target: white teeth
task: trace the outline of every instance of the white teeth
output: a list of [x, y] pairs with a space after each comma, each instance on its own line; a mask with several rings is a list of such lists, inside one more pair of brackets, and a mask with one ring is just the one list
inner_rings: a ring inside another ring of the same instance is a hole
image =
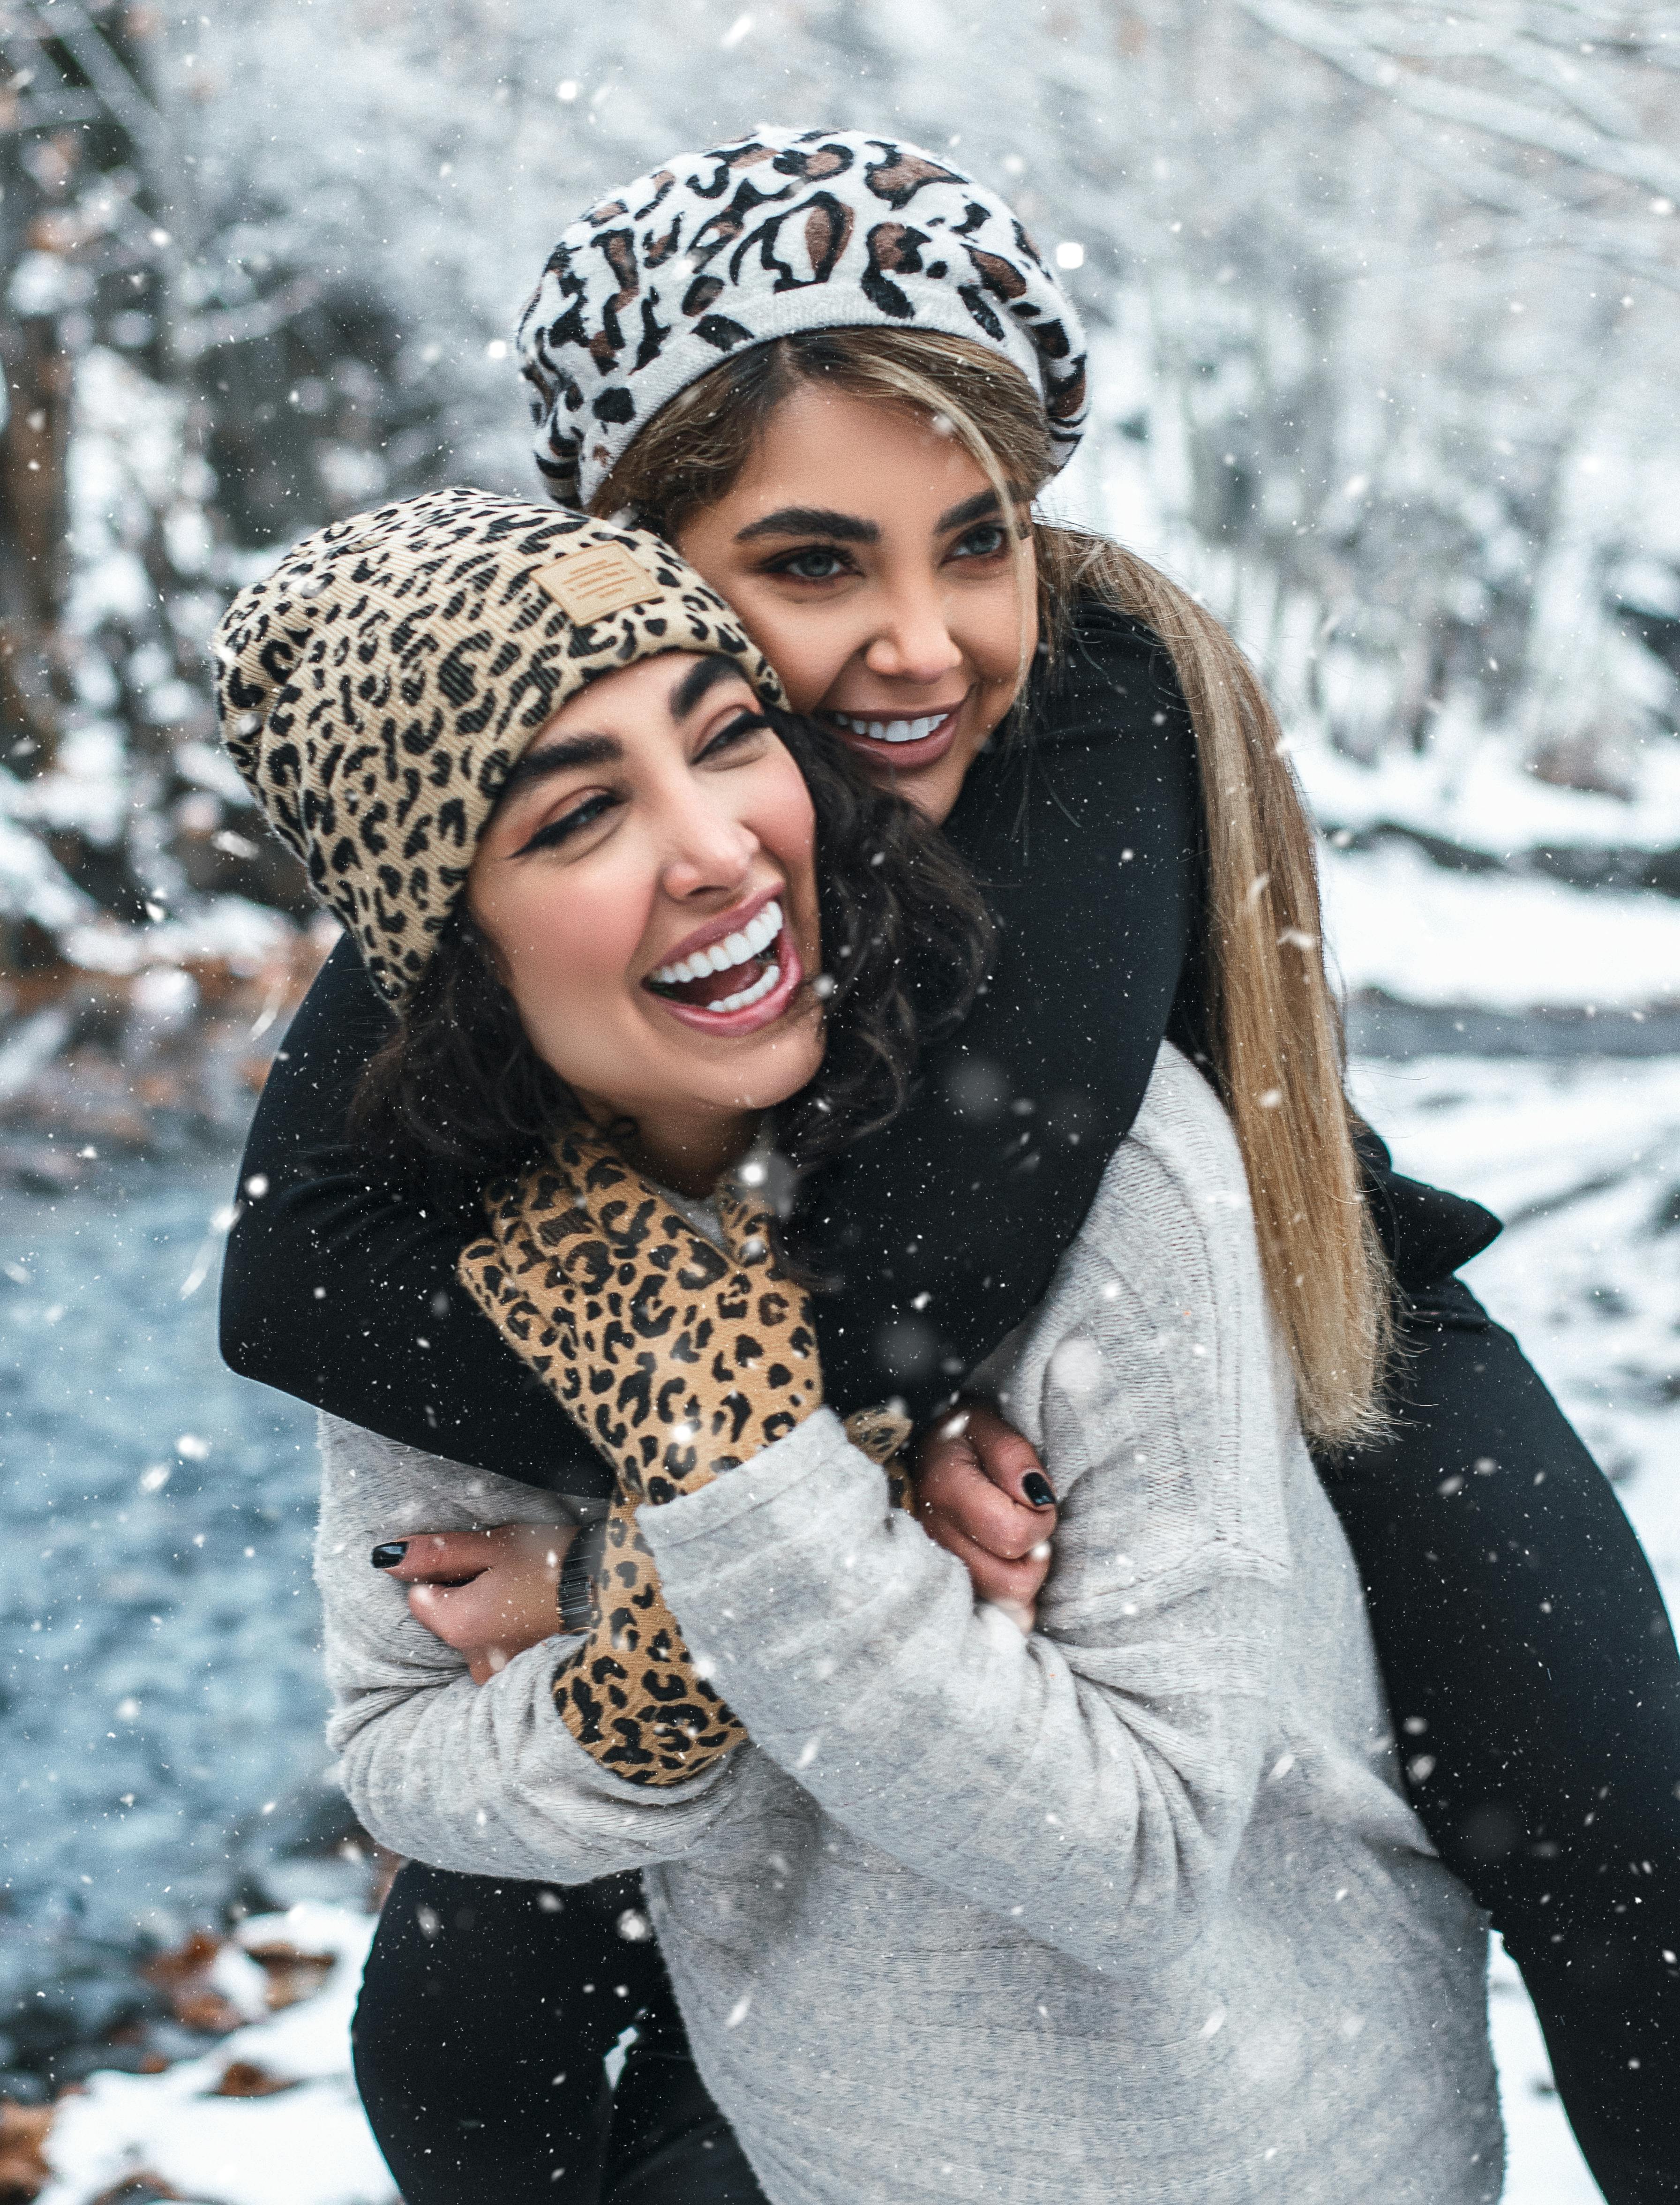
[[745, 990], [722, 999], [709, 1002], [705, 1007], [712, 1013], [728, 1012], [750, 1006], [766, 996], [779, 982], [781, 976], [780, 966], [771, 965], [759, 980]]
[[[651, 977], [657, 984], [670, 986], [726, 971], [756, 956], [775, 941], [783, 928], [783, 917], [779, 901], [772, 900], [747, 926], [675, 963], [657, 969]], [[764, 991], [762, 981], [744, 1000], [757, 1000], [757, 994]], [[726, 1007], [739, 1007], [739, 1004], [733, 1001]]]
[[895, 719], [890, 721], [868, 720], [838, 713], [834, 716], [840, 725], [850, 732], [865, 736], [873, 740], [892, 743], [904, 743], [925, 740], [952, 715], [947, 712], [912, 720]]
[[769, 945], [781, 931], [782, 921], [779, 905], [772, 902], [744, 930], [755, 954]]

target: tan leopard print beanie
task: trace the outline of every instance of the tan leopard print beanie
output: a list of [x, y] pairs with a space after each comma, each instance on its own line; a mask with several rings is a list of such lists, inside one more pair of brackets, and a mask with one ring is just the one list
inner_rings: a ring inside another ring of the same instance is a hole
[[388, 1000], [400, 1004], [419, 978], [455, 906], [506, 776], [537, 730], [586, 684], [644, 658], [675, 651], [732, 657], [764, 701], [782, 702], [780, 682], [723, 599], [657, 537], [464, 487], [430, 493], [333, 524], [300, 542], [269, 575], [240, 592], [216, 633], [218, 701], [224, 739], [235, 764], [277, 833], [306, 865], [313, 889], [356, 939], [371, 978]]

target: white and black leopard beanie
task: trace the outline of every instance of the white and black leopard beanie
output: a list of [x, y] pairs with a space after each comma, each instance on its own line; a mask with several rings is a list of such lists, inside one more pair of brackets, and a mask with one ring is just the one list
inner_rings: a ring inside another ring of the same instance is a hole
[[538, 466], [557, 502], [586, 505], [639, 429], [686, 385], [740, 348], [815, 330], [871, 325], [966, 336], [1007, 357], [1042, 393], [1058, 462], [1071, 457], [1087, 419], [1084, 336], [1073, 306], [1007, 205], [959, 169], [903, 140], [858, 132], [765, 128], [717, 147], [676, 158], [598, 204], [563, 233], [521, 318], [517, 349], [531, 396]]
[[781, 683], [726, 603], [658, 538], [470, 488], [433, 492], [333, 524], [294, 545], [272, 573], [237, 596], [216, 633], [218, 705], [229, 752], [277, 833], [306, 865], [314, 891], [356, 939], [371, 978], [388, 1000], [399, 1004], [418, 980], [462, 894], [477, 847], [507, 775], [537, 730], [584, 686], [642, 659], [675, 651], [728, 656], [766, 702], [781, 702]]

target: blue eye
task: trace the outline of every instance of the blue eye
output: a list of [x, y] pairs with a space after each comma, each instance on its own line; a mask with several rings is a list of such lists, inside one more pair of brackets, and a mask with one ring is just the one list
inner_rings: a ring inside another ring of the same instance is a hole
[[824, 581], [850, 571], [848, 563], [838, 551], [828, 546], [814, 544], [784, 556], [767, 568], [768, 572], [801, 579]]
[[1006, 548], [1008, 541], [1007, 532], [1000, 522], [988, 521], [978, 525], [965, 533], [953, 548], [953, 556], [966, 558], [983, 558], [995, 556]]

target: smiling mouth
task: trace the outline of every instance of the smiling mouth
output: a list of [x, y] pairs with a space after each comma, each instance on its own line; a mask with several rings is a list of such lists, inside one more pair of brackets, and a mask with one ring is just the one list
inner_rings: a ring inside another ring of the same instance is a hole
[[679, 961], [656, 969], [644, 984], [663, 999], [692, 1009], [722, 1014], [750, 1008], [769, 996], [781, 983], [789, 956], [781, 941], [785, 922], [780, 900], [771, 900], [745, 926]]
[[831, 716], [836, 725], [848, 734], [871, 741], [897, 746], [927, 741], [943, 729], [961, 707], [953, 706], [936, 714], [912, 718], [870, 718], [835, 711]]

